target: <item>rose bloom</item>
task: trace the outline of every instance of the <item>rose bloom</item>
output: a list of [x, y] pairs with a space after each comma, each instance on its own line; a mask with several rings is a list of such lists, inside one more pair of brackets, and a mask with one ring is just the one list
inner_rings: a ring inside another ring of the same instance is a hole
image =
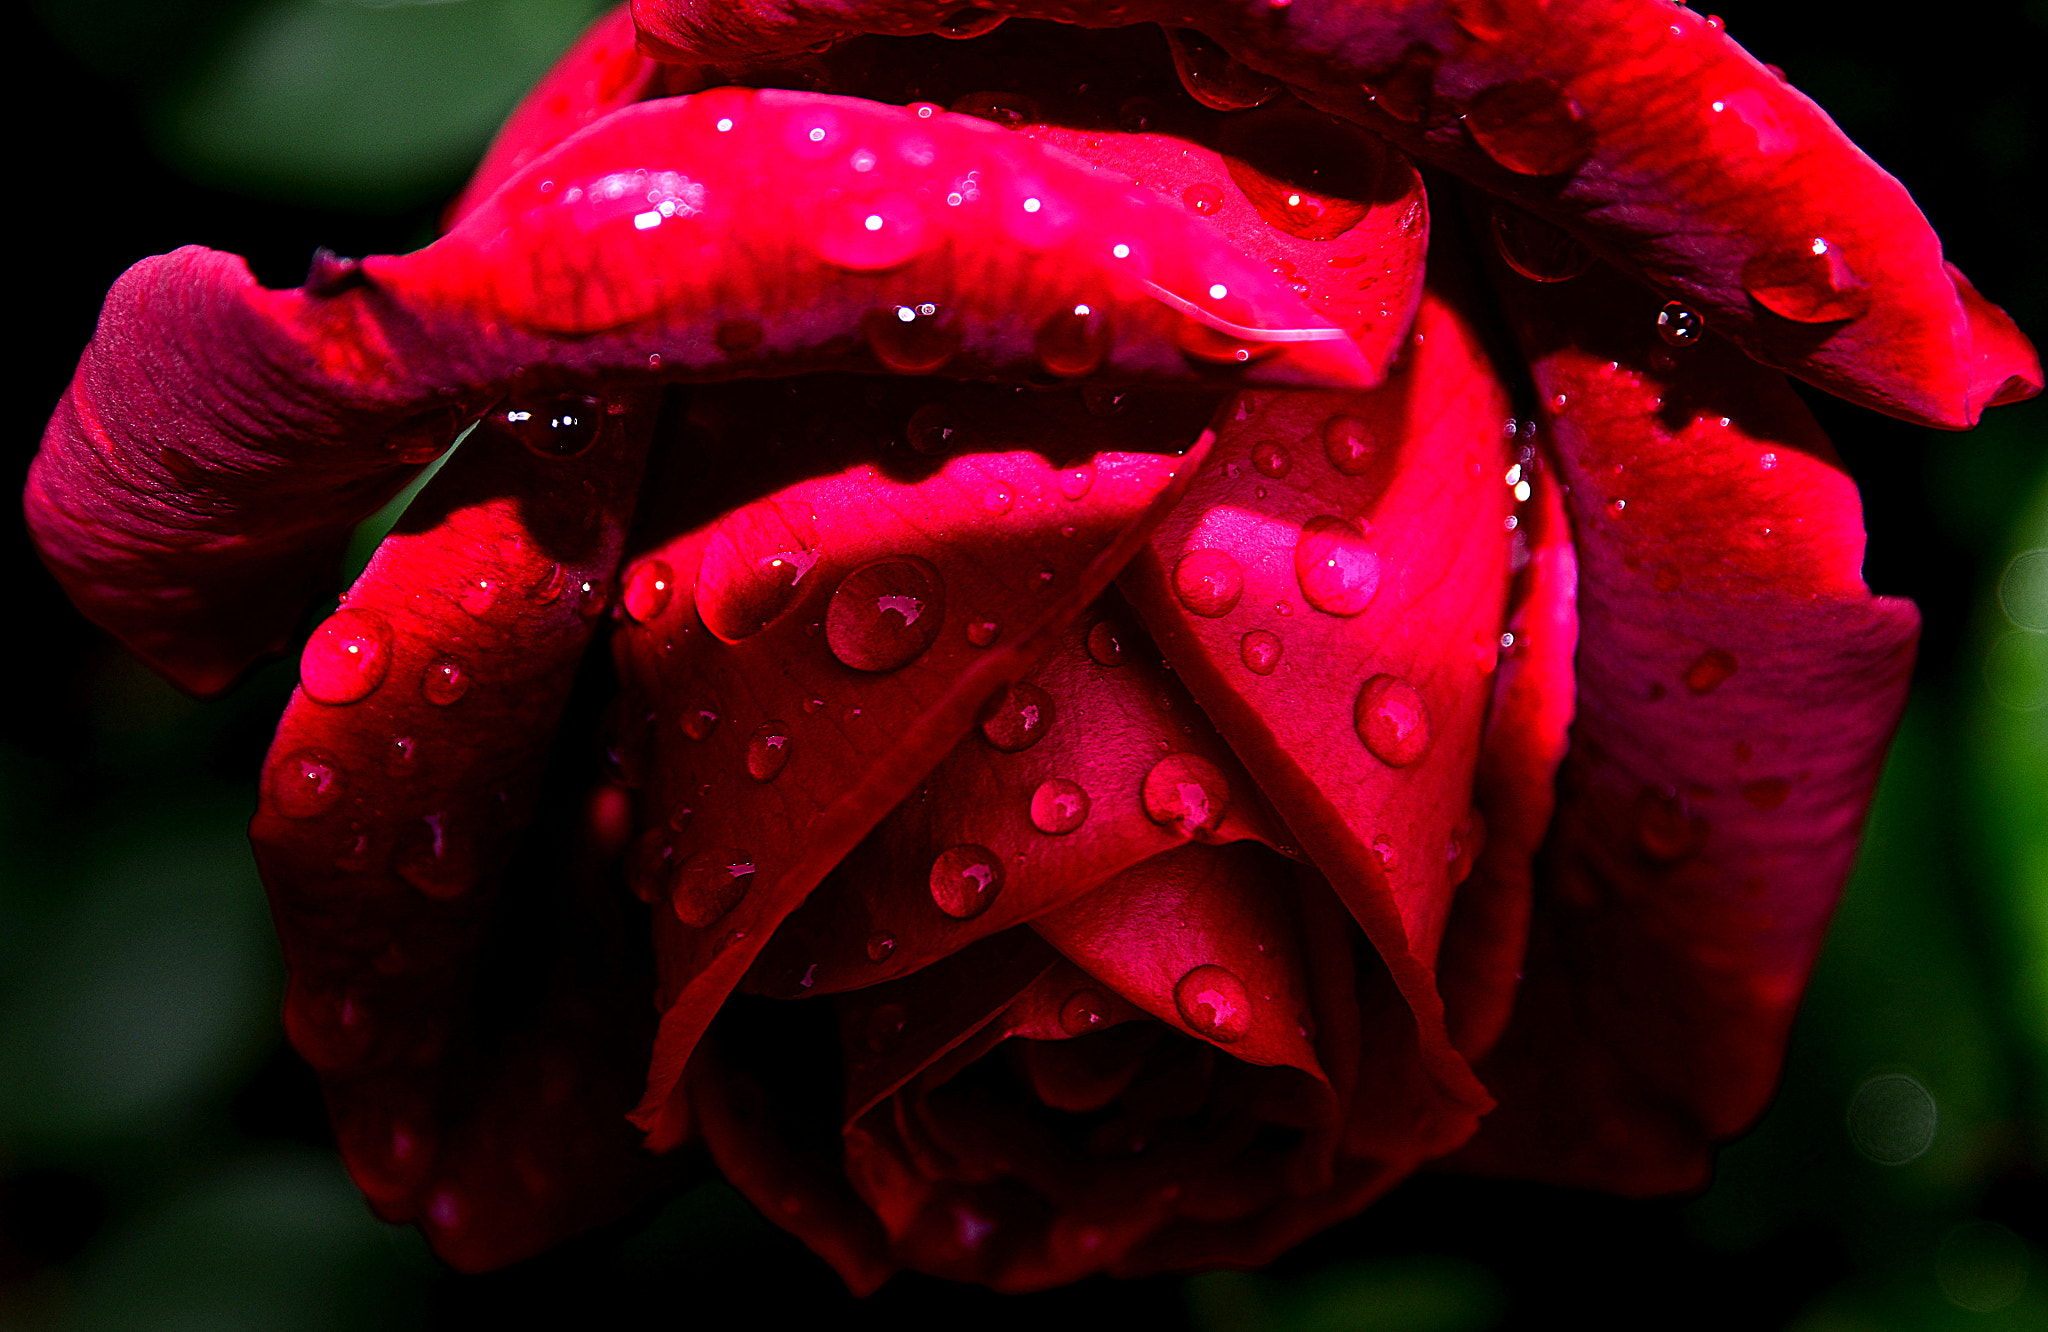
[[622, 1213], [705, 1160], [865, 1292], [902, 1266], [1019, 1291], [1109, 1273], [1262, 1263], [1428, 1164], [1644, 1195], [1699, 1186], [1714, 1147], [1759, 1115], [1905, 694], [1918, 617], [1863, 586], [1858, 495], [1785, 376], [1908, 420], [1955, 429], [2040, 387], [2032, 348], [1951, 266], [1905, 192], [1714, 20], [1659, 0], [1138, 0], [1117, 6], [642, 0], [597, 24], [514, 114], [435, 244], [406, 257], [318, 258], [303, 288], [264, 290], [235, 257], [195, 247], [139, 263], [118, 281], [30, 474], [26, 511], [44, 556], [83, 611], [188, 690], [210, 695], [294, 641], [353, 527], [464, 438], [304, 646], [251, 829], [290, 969], [286, 1030], [322, 1079], [343, 1156], [370, 1203], [466, 1271], [512, 1262]]

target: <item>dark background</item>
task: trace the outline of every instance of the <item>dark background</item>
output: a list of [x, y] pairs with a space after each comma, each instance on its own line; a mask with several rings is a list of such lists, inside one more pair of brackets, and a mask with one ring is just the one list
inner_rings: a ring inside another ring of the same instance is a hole
[[[278, 667], [216, 704], [189, 703], [109, 646], [69, 608], [12, 522], [5, 535], [8, 685], [0, 711], [0, 1327], [405, 1328], [556, 1311], [597, 1327], [649, 1319], [718, 1326], [717, 1305], [842, 1327], [969, 1320], [985, 1328], [1129, 1324], [1236, 1332], [1355, 1329], [1449, 1332], [1536, 1325], [1859, 1329], [2048, 1328], [2048, 709], [2048, 625], [2034, 618], [2048, 591], [2003, 573], [2015, 552], [2048, 546], [2048, 408], [2007, 408], [1969, 436], [1930, 433], [1809, 394], [1865, 491], [1873, 587], [1916, 599], [1927, 619], [1916, 693], [1859, 868], [1803, 1013], [1783, 1094], [1758, 1131], [1724, 1153], [1718, 1182], [1700, 1199], [1631, 1203], [1555, 1189], [1426, 1176], [1262, 1274], [1107, 1283], [1009, 1300], [910, 1276], [854, 1303], [820, 1263], [716, 1184], [515, 1270], [479, 1279], [448, 1274], [412, 1233], [370, 1219], [332, 1157], [312, 1077], [280, 1043], [275, 1016], [281, 971], [242, 834], [258, 763], [292, 678]], [[5, 449], [18, 479], [112, 280], [135, 259], [193, 241], [247, 255], [265, 283], [296, 285], [316, 245], [355, 255], [417, 247], [505, 109], [593, 10], [584, 0], [41, 0], [17, 21], [12, 78], [12, 207], [29, 227], [7, 267], [19, 337]], [[1717, 4], [1734, 36], [1809, 92], [1916, 195], [1959, 265], [2038, 338], [2048, 332], [2039, 100], [2048, 0], [1959, 0], [1918, 10], [1730, 0]]]

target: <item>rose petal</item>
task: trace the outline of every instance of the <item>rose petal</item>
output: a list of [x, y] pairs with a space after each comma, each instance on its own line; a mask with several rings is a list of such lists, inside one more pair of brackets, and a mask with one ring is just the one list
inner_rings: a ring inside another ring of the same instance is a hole
[[[1944, 269], [1937, 239], [1900, 184], [1855, 148], [1821, 111], [1701, 15], [1652, 0], [1588, 0], [1563, 20], [1542, 0], [1397, 0], [1369, 5], [1298, 0], [1282, 8], [1212, 0], [1197, 4], [1123, 3], [1108, 11], [1068, 4], [995, 3], [995, 13], [1118, 23], [1150, 21], [1197, 27], [1256, 72], [1284, 80], [1309, 99], [1576, 232], [1600, 254], [1703, 313], [1709, 326], [1758, 358], [1856, 402], [1934, 426], [1965, 428], [2002, 393], [2032, 394], [2041, 386], [2039, 361], [1997, 308], [1961, 296]], [[955, 7], [935, 0], [772, 0], [634, 0], [645, 49], [667, 58], [716, 63], [728, 53], [791, 50], [861, 31], [931, 32]]]
[[296, 691], [273, 744], [251, 833], [292, 977], [284, 1017], [294, 1045], [322, 1074], [346, 1161], [382, 1216], [421, 1219], [439, 1252], [467, 1271], [519, 1259], [625, 1210], [665, 1175], [620, 1125], [651, 1035], [623, 949], [603, 943], [603, 914], [552, 882], [535, 888], [550, 943], [600, 955], [585, 964], [618, 983], [594, 988], [548, 982], [535, 1016], [487, 1039], [502, 1020], [482, 984], [504, 878], [534, 808], [551, 736], [616, 562], [654, 418], [651, 402], [631, 394], [601, 405], [578, 455], [538, 454], [502, 419], [481, 426], [416, 502], [336, 612], [308, 641]]
[[[699, 1034], [784, 918], [966, 732], [990, 695], [1021, 677], [1104, 586], [1170, 506], [1206, 454], [1206, 437], [1184, 456], [1108, 451], [1092, 455], [1092, 485], [1068, 499], [1060, 467], [1029, 447], [1052, 437], [1014, 390], [960, 388], [937, 402], [1011, 404], [1008, 420], [984, 410], [976, 447], [994, 450], [923, 465], [876, 466], [867, 439], [791, 453], [783, 471], [810, 477], [739, 508], [717, 498], [717, 477], [681, 476], [676, 508], [661, 516], [684, 530], [626, 573], [628, 587], [658, 560], [676, 591], [614, 642], [628, 717], [651, 718], [654, 760], [644, 822], [673, 835], [652, 859], [643, 891], [666, 907], [655, 914], [665, 1016], [647, 1096], [636, 1116], [658, 1145], [672, 1142], [681, 1108], [669, 1096]], [[764, 456], [732, 463], [753, 487], [773, 487], [773, 449], [801, 436], [803, 395], [765, 384], [700, 391], [697, 411], [707, 422], [720, 414], [765, 433]], [[1073, 448], [1115, 438], [1120, 417], [1090, 417], [1075, 400]]]
[[1644, 330], [1658, 299], [1598, 268], [1560, 292], [1496, 271], [1536, 380], [1579, 541], [1580, 695], [1522, 993], [1506, 1037], [1481, 1069], [1503, 1102], [1464, 1159], [1481, 1168], [1641, 1194], [1690, 1187], [1705, 1179], [1709, 1144], [1743, 1129], [1762, 1109], [1778, 1077], [1792, 1014], [1850, 863], [1882, 755], [1904, 702], [1919, 620], [1910, 603], [1871, 596], [1859, 576], [1864, 539], [1855, 489], [1807, 412], [1780, 379], [1711, 341], [1673, 352]]
[[[748, 977], [748, 988], [785, 999], [855, 989], [903, 975], [1087, 893], [1113, 876], [1193, 838], [1218, 844], [1248, 838], [1279, 847], [1285, 840], [1250, 779], [1115, 596], [1105, 598], [1067, 629], [1054, 653], [982, 710], [979, 726], [926, 778], [917, 795], [889, 815], [810, 900], [783, 924]], [[992, 876], [985, 890], [935, 903], [938, 866], [955, 862], [954, 874], [986, 862]], [[1190, 811], [1176, 790], [1166, 805], [1161, 783], [1172, 776], [1215, 785], [1212, 810]], [[1069, 468], [1059, 473], [1063, 491], [1092, 470]], [[946, 853], [975, 847], [972, 857]]]

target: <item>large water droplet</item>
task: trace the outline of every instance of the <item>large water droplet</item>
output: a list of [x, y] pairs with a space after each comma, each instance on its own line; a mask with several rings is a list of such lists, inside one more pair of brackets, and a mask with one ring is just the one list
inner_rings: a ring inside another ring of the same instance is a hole
[[1257, 106], [1276, 96], [1284, 84], [1237, 61], [1212, 39], [1194, 29], [1165, 27], [1165, 33], [1177, 74], [1189, 95], [1212, 110], [1235, 111]]
[[893, 556], [877, 560], [849, 574], [831, 596], [826, 618], [827, 646], [838, 660], [855, 670], [885, 672], [901, 669], [923, 655], [939, 634], [943, 614], [942, 581], [935, 567], [915, 556]]
[[731, 913], [742, 901], [752, 884], [756, 871], [753, 857], [744, 851], [728, 846], [699, 851], [687, 857], [677, 871], [671, 895], [672, 908], [681, 923], [697, 929], [707, 928]]
[[1443, 58], [1442, 53], [1425, 42], [1413, 42], [1389, 68], [1375, 75], [1361, 86], [1376, 107], [1398, 121], [1409, 124], [1419, 123], [1429, 116], [1434, 104], [1434, 78]]
[[269, 793], [277, 811], [289, 819], [307, 819], [325, 813], [339, 802], [346, 789], [345, 777], [335, 758], [324, 751], [307, 749], [293, 752], [276, 763], [269, 773]]
[[898, 304], [887, 309], [868, 312], [861, 325], [875, 356], [883, 365], [899, 373], [917, 375], [933, 373], [950, 360], [960, 346], [959, 335], [936, 303], [924, 302], [913, 304]]
[[1091, 659], [1101, 666], [1112, 668], [1120, 667], [1125, 662], [1126, 652], [1122, 639], [1122, 632], [1114, 621], [1105, 619], [1096, 622], [1089, 630], [1086, 639], [1086, 649]]
[[1391, 767], [1406, 767], [1422, 759], [1430, 744], [1430, 728], [1426, 704], [1420, 692], [1411, 683], [1394, 675], [1378, 674], [1368, 679], [1361, 688], [1354, 705], [1354, 728], [1369, 751]]
[[1322, 425], [1321, 436], [1326, 457], [1334, 469], [1346, 476], [1362, 476], [1371, 469], [1379, 453], [1380, 444], [1377, 432], [1370, 422], [1356, 416], [1339, 414], [1331, 417]]
[[1058, 1015], [1058, 1021], [1062, 1030], [1071, 1036], [1081, 1036], [1103, 1029], [1109, 1018], [1111, 1009], [1110, 1001], [1097, 990], [1085, 987], [1076, 991], [1063, 1002]]
[[1190, 835], [1212, 832], [1222, 824], [1232, 796], [1226, 776], [1211, 761], [1194, 754], [1172, 753], [1158, 761], [1144, 778], [1141, 798], [1147, 817], [1157, 824], [1175, 826]]
[[337, 706], [356, 702], [373, 692], [383, 681], [390, 666], [391, 628], [383, 614], [372, 609], [343, 607], [323, 623], [308, 640], [301, 657], [301, 685], [305, 694], [316, 702]]
[[754, 781], [764, 783], [772, 781], [781, 774], [790, 757], [792, 745], [789, 726], [779, 721], [768, 721], [757, 727], [749, 738], [746, 748], [745, 764], [748, 774]]
[[976, 6], [961, 8], [942, 19], [933, 31], [938, 36], [955, 40], [966, 40], [985, 35], [1003, 24], [1008, 16], [992, 10]]
[[1047, 734], [1054, 717], [1053, 699], [1045, 690], [1030, 682], [1017, 682], [992, 698], [982, 712], [979, 723], [983, 735], [992, 746], [1003, 752], [1019, 752], [1035, 744]]
[[1567, 281], [1586, 272], [1595, 261], [1592, 252], [1567, 232], [1540, 218], [1505, 203], [1497, 202], [1492, 207], [1492, 231], [1496, 248], [1503, 260], [1517, 273], [1533, 281], [1546, 284]]
[[586, 395], [569, 394], [543, 398], [512, 397], [487, 420], [496, 428], [514, 437], [532, 453], [547, 458], [569, 458], [585, 452], [595, 442], [605, 415], [603, 400]]
[[1850, 268], [1838, 247], [1823, 238], [1815, 237], [1793, 250], [1754, 254], [1742, 267], [1742, 286], [1761, 306], [1787, 319], [1803, 323], [1825, 323], [1859, 318], [1868, 311], [1872, 293]]
[[1236, 559], [1224, 551], [1211, 548], [1199, 548], [1185, 553], [1176, 564], [1173, 577], [1175, 593], [1191, 613], [1208, 618], [1217, 618], [1227, 614], [1238, 604], [1244, 589], [1243, 571]]
[[1656, 332], [1666, 344], [1676, 347], [1689, 346], [1700, 341], [1706, 331], [1703, 317], [1691, 307], [1673, 300], [1661, 308], [1656, 319]]
[[1229, 1044], [1242, 1040], [1250, 1032], [1252, 1023], [1251, 1000], [1243, 981], [1233, 972], [1219, 965], [1209, 964], [1194, 968], [1183, 976], [1175, 986], [1174, 995], [1176, 1006], [1183, 1020], [1193, 1032], [1215, 1042]]
[[929, 886], [933, 901], [945, 914], [956, 919], [970, 919], [981, 914], [994, 902], [1002, 887], [1004, 875], [1001, 859], [985, 847], [964, 843], [944, 851], [935, 859], [930, 872]]
[[1240, 658], [1246, 669], [1260, 676], [1270, 675], [1277, 667], [1283, 654], [1283, 642], [1276, 633], [1265, 630], [1252, 630], [1244, 634], [1240, 641]]
[[1108, 357], [1114, 341], [1104, 303], [1098, 300], [1061, 305], [1041, 323], [1035, 335], [1034, 350], [1041, 365], [1051, 374], [1068, 378], [1085, 376], [1097, 371]]
[[1065, 835], [1078, 830], [1087, 820], [1093, 802], [1085, 789], [1072, 780], [1055, 777], [1043, 780], [1032, 794], [1029, 810], [1031, 821], [1040, 832], [1050, 835]]
[[1512, 172], [1532, 176], [1554, 175], [1574, 170], [1590, 156], [1594, 146], [1594, 133], [1577, 104], [1550, 78], [1536, 77], [1506, 81], [1481, 90], [1466, 106], [1465, 124], [1473, 139], [1489, 157]]
[[1352, 616], [1363, 612], [1370, 605], [1379, 585], [1380, 561], [1355, 522], [1328, 514], [1312, 518], [1303, 525], [1294, 553], [1294, 569], [1304, 597], [1312, 607], [1333, 615]]

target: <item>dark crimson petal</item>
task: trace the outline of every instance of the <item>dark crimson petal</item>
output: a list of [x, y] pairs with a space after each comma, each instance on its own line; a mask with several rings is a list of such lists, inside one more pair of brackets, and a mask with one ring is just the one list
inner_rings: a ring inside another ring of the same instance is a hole
[[460, 197], [446, 210], [445, 221], [451, 228], [531, 161], [606, 114], [658, 93], [664, 82], [664, 65], [639, 52], [629, 7], [621, 3], [594, 22], [534, 86], [507, 118]]
[[1517, 460], [1532, 496], [1518, 514], [1517, 571], [1475, 777], [1474, 805], [1484, 831], [1471, 876], [1454, 897], [1439, 960], [1439, 987], [1444, 995], [1452, 1042], [1470, 1060], [1490, 1049], [1509, 1019], [1526, 948], [1533, 893], [1533, 863], [1551, 823], [1555, 774], [1566, 752], [1576, 693], [1574, 658], [1578, 639], [1576, 555], [1560, 489], [1548, 459], [1527, 440], [1517, 448]]
[[[530, 447], [531, 432], [498, 416], [480, 427], [403, 518], [334, 615], [307, 642], [297, 689], [273, 744], [251, 833], [290, 971], [285, 1023], [294, 1045], [321, 1073], [346, 1161], [381, 1216], [421, 1220], [439, 1253], [467, 1271], [501, 1265], [617, 1215], [662, 1178], [623, 1122], [652, 1034], [618, 946], [584, 964], [617, 982], [587, 988], [558, 977], [532, 1022], [486, 1040], [503, 1022], [480, 995], [486, 942], [502, 909], [499, 888], [532, 813], [550, 740], [618, 558], [655, 416], [651, 398], [630, 394], [588, 405], [598, 414], [573, 457]], [[567, 899], [551, 942], [606, 928]], [[552, 883], [537, 890], [550, 898], [574, 896]]]
[[1919, 620], [1909, 602], [1871, 596], [1859, 575], [1864, 543], [1857, 493], [1819, 429], [1783, 380], [1713, 341], [1672, 351], [1646, 331], [1658, 298], [1599, 267], [1562, 290], [1495, 273], [1534, 372], [1578, 540], [1580, 629], [1578, 705], [1524, 981], [1509, 1030], [1481, 1071], [1502, 1102], [1465, 1158], [1476, 1167], [1639, 1194], [1691, 1187], [1705, 1180], [1709, 1145], [1742, 1129], [1761, 1111], [1778, 1077], [1787, 1031], [1827, 920], [1850, 865], [1881, 757], [1904, 703]]
[[[1207, 454], [1208, 433], [1185, 456], [1114, 451], [1119, 417], [1090, 417], [1074, 395], [1072, 431], [1056, 438], [1021, 389], [959, 389], [935, 401], [940, 414], [983, 403], [977, 453], [923, 464], [833, 461], [825, 448], [802, 449], [803, 416], [776, 413], [801, 401], [771, 384], [699, 391], [699, 418], [719, 428], [760, 430], [760, 457], [733, 461], [764, 489], [777, 451], [809, 477], [704, 523], [697, 477], [680, 490], [684, 530], [627, 571], [626, 589], [660, 580], [673, 587], [614, 639], [626, 720], [652, 741], [644, 822], [656, 831], [641, 857], [641, 891], [654, 902], [664, 1018], [646, 1099], [635, 1116], [659, 1147], [675, 1141], [683, 1105], [671, 1095], [699, 1035], [778, 926], [849, 851], [969, 731], [986, 700], [1022, 676], [1108, 583], [1175, 501]], [[1052, 438], [1088, 457], [1093, 479], [1084, 492], [1063, 483], [1063, 468], [1032, 449]], [[864, 441], [841, 449], [856, 460], [874, 456]]]
[[[978, 726], [926, 779], [916, 794], [888, 816], [809, 901], [783, 924], [749, 976], [748, 988], [786, 999], [865, 987], [914, 971], [983, 938], [1062, 906], [1113, 876], [1192, 838], [1214, 843], [1253, 838], [1278, 847], [1285, 839], [1254, 785], [1116, 597], [1105, 598], [1067, 629], [1054, 652], [982, 712]], [[992, 876], [986, 889], [936, 902], [934, 882], [965, 889], [972, 881], [939, 878], [942, 865], [955, 875], [986, 861]], [[1167, 780], [1210, 784], [1207, 809], [1196, 813]], [[1062, 490], [1093, 479], [1092, 467], [1062, 469]]]
[[[1654, 0], [1297, 0], [1280, 8], [1227, 1], [1101, 5], [1055, 3], [991, 4], [993, 11], [1099, 25], [1152, 21], [1201, 29], [1258, 72], [1284, 79], [1305, 97], [1576, 232], [1599, 253], [1704, 314], [1708, 325], [1752, 354], [1850, 399], [1916, 421], [1956, 429], [1972, 424], [1990, 402], [2039, 391], [2040, 363], [2000, 310], [1961, 291], [1944, 267], [1937, 239], [1901, 185], [1853, 146], [1823, 113], [1701, 15]], [[855, 31], [930, 32], [954, 9], [949, 0], [745, 0], [634, 0], [634, 14], [651, 52], [713, 64], [726, 54], [791, 51]]]
[[510, 381], [556, 389], [828, 367], [1020, 377], [1042, 374], [1039, 328], [1083, 303], [1113, 336], [1100, 368], [1122, 378], [1368, 383], [1372, 374], [1344, 335], [1192, 216], [977, 120], [790, 93], [734, 91], [626, 108], [532, 163], [438, 243], [410, 256], [375, 258], [297, 291], [264, 291], [236, 258], [193, 248], [140, 263], [121, 278], [31, 470], [25, 507], [43, 554], [81, 609], [192, 690], [221, 689], [254, 658], [283, 644], [353, 525], [387, 499]]
[[[1467, 322], [1432, 291], [1424, 297], [1410, 354], [1383, 388], [1371, 394], [1245, 394], [1220, 435], [1217, 455], [1121, 582], [1191, 689], [1381, 951], [1415, 1013], [1447, 1097], [1471, 1105], [1482, 1098], [1464, 1062], [1448, 1044], [1432, 969], [1453, 892], [1470, 868], [1469, 833], [1463, 834], [1509, 579], [1507, 399]], [[1214, 589], [1227, 580], [1241, 585], [1241, 596], [1220, 599]]]

